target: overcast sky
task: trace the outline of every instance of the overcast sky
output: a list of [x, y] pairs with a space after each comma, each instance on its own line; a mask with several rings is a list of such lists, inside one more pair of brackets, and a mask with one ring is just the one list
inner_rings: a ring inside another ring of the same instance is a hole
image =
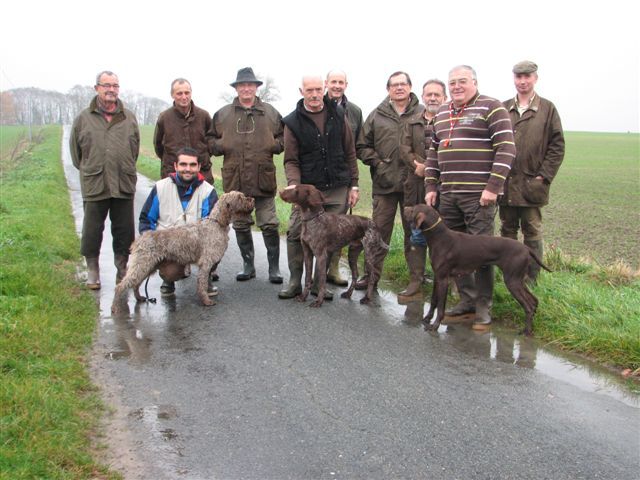
[[170, 81], [179, 76], [191, 80], [195, 103], [213, 113], [223, 104], [219, 97], [222, 92], [232, 92], [230, 85], [240, 67], [251, 66], [257, 74], [274, 78], [282, 98], [273, 105], [285, 116], [296, 106], [301, 75], [309, 73], [325, 74], [332, 68], [344, 69], [348, 75], [347, 96], [362, 108], [365, 116], [386, 96], [385, 84], [390, 73], [402, 69], [411, 75], [414, 92], [419, 94], [424, 81], [435, 76], [446, 80], [450, 67], [466, 63], [476, 68], [480, 92], [504, 100], [514, 95], [511, 68], [517, 62], [527, 58], [539, 64], [538, 93], [556, 103], [566, 130], [639, 132], [640, 47], [635, 2], [618, 0], [580, 3], [542, 0], [534, 2], [492, 1], [447, 1], [409, 0], [374, 2], [277, 0], [138, 2], [134, 0], [90, 1], [50, 1], [21, 0], [4, 2], [2, 9], [3, 24], [0, 30], [0, 90], [29, 86], [66, 92], [76, 84], [94, 85], [96, 72], [107, 69], [117, 73], [123, 90], [130, 90], [169, 101]]

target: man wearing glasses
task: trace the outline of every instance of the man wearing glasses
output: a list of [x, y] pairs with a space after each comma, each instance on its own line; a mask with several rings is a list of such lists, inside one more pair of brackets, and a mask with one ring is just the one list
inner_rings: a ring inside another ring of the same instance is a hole
[[[450, 70], [448, 82], [449, 90], [452, 101], [441, 106], [436, 115], [431, 146], [428, 152], [425, 173], [426, 192], [425, 202], [433, 207], [436, 203], [438, 183], [440, 187], [440, 198], [439, 211], [445, 223], [450, 229], [474, 235], [493, 235], [497, 196], [502, 193], [505, 180], [508, 176], [516, 151], [512, 126], [509, 114], [501, 102], [478, 92], [476, 72], [471, 66], [461, 65]], [[493, 266], [483, 266], [474, 273], [455, 278], [460, 298], [460, 302], [445, 313], [449, 316], [458, 316], [475, 313], [473, 328], [479, 330], [486, 328], [491, 322], [490, 312], [493, 294]]]
[[173, 106], [159, 114], [154, 133], [154, 146], [156, 154], [161, 159], [161, 178], [165, 178], [175, 171], [174, 166], [177, 160], [177, 153], [182, 147], [194, 148], [198, 153], [198, 157], [201, 168], [200, 172], [209, 183], [213, 184], [214, 180], [211, 171], [211, 160], [212, 140], [210, 135], [211, 117], [207, 111], [196, 106], [192, 99], [192, 88], [190, 82], [183, 78], [178, 78], [171, 83], [171, 96], [173, 100]]
[[[408, 222], [402, 214], [404, 203], [404, 189], [408, 174], [408, 168], [402, 158], [400, 146], [405, 126], [411, 118], [422, 113], [424, 108], [415, 94], [411, 92], [411, 79], [407, 73], [399, 71], [390, 75], [386, 86], [388, 95], [365, 120], [357, 146], [358, 158], [370, 167], [372, 178], [373, 212], [371, 217], [379, 229], [385, 242], [389, 244], [394, 226], [397, 209], [401, 210], [401, 216], [404, 233], [404, 245], [405, 259], [409, 260], [411, 246], [410, 242], [411, 230]], [[368, 283], [366, 275], [356, 283], [356, 289], [365, 289]]]
[[[235, 81], [230, 85], [238, 92], [232, 103], [222, 108], [214, 114], [211, 131], [214, 139], [213, 150], [214, 155], [223, 155], [222, 176], [224, 192], [239, 191], [255, 199], [255, 210], [256, 222], [262, 233], [269, 265], [269, 282], [276, 284], [282, 284], [282, 277], [279, 270], [280, 239], [278, 231], [279, 223], [276, 213], [274, 197], [277, 192], [276, 171], [273, 156], [282, 152], [284, 147], [282, 117], [274, 107], [257, 97], [257, 88], [263, 83], [255, 77], [252, 68], [248, 67], [239, 70]], [[243, 220], [236, 220], [233, 224], [237, 241], [243, 260], [243, 270], [236, 275], [236, 280], [245, 281], [255, 277], [254, 248], [251, 226], [254, 222], [250, 216]]]
[[136, 162], [139, 154], [140, 136], [137, 121], [134, 114], [125, 108], [118, 96], [120, 88], [117, 75], [110, 71], [104, 71], [97, 74], [95, 89], [97, 93], [87, 109], [83, 110], [74, 120], [70, 138], [70, 148], [73, 164], [80, 172], [80, 180], [84, 209], [81, 243], [81, 253], [85, 257], [88, 269], [87, 288], [94, 290], [100, 289], [99, 258], [106, 215], [110, 216], [113, 241], [114, 262], [117, 269], [116, 284], [125, 276], [130, 246], [135, 236], [133, 200], [136, 188]]

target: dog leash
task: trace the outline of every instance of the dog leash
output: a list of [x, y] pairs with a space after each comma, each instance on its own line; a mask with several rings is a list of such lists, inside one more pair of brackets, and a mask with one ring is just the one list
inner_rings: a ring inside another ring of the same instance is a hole
[[150, 274], [146, 279], [145, 284], [145, 288], [144, 286], [145, 292], [145, 298], [147, 302], [156, 304], [155, 303], [157, 302], [156, 298], [150, 298], [148, 292], [148, 285], [150, 278]]

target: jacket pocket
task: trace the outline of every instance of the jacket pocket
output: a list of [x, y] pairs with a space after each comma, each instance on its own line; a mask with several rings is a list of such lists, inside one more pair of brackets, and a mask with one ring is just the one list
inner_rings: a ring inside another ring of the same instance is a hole
[[263, 164], [258, 164], [258, 186], [261, 192], [269, 194], [275, 193], [277, 189], [276, 170], [275, 165], [267, 163]]
[[393, 179], [393, 171], [391, 163], [387, 163], [386, 161], [382, 160], [375, 167], [373, 180], [374, 184], [384, 189], [393, 187], [394, 184]]
[[222, 167], [221, 171], [222, 175], [223, 183], [223, 192], [236, 191], [240, 191], [240, 174], [239, 169], [236, 165], [231, 167]]
[[548, 201], [549, 189], [549, 185], [546, 181], [527, 176], [522, 193], [523, 198], [528, 202], [535, 205], [543, 204]]
[[98, 195], [104, 192], [105, 186], [103, 171], [103, 167], [99, 167], [97, 170], [93, 170], [89, 171], [83, 170], [82, 173], [82, 179], [83, 195], [89, 197]]
[[120, 175], [119, 180], [119, 188], [121, 193], [134, 194], [136, 189], [137, 175], [135, 169], [123, 168]]

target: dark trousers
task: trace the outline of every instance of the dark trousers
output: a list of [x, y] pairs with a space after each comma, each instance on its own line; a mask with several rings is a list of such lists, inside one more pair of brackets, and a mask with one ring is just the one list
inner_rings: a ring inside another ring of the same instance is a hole
[[108, 213], [111, 221], [111, 230], [113, 241], [113, 254], [128, 256], [130, 247], [135, 237], [133, 198], [129, 199], [110, 198], [105, 200], [84, 202], [84, 214], [81, 243], [81, 254], [88, 258], [95, 258], [99, 257], [102, 242], [105, 221]]
[[[496, 211], [496, 206], [480, 206], [479, 202], [481, 193], [447, 193], [440, 196], [439, 212], [445, 223], [450, 229], [474, 235], [494, 235], [494, 222]], [[464, 275], [456, 278], [456, 282], [460, 296], [461, 302], [476, 306], [476, 308], [490, 307], [492, 303], [494, 276], [494, 269], [492, 265], [485, 265], [472, 274]]]

